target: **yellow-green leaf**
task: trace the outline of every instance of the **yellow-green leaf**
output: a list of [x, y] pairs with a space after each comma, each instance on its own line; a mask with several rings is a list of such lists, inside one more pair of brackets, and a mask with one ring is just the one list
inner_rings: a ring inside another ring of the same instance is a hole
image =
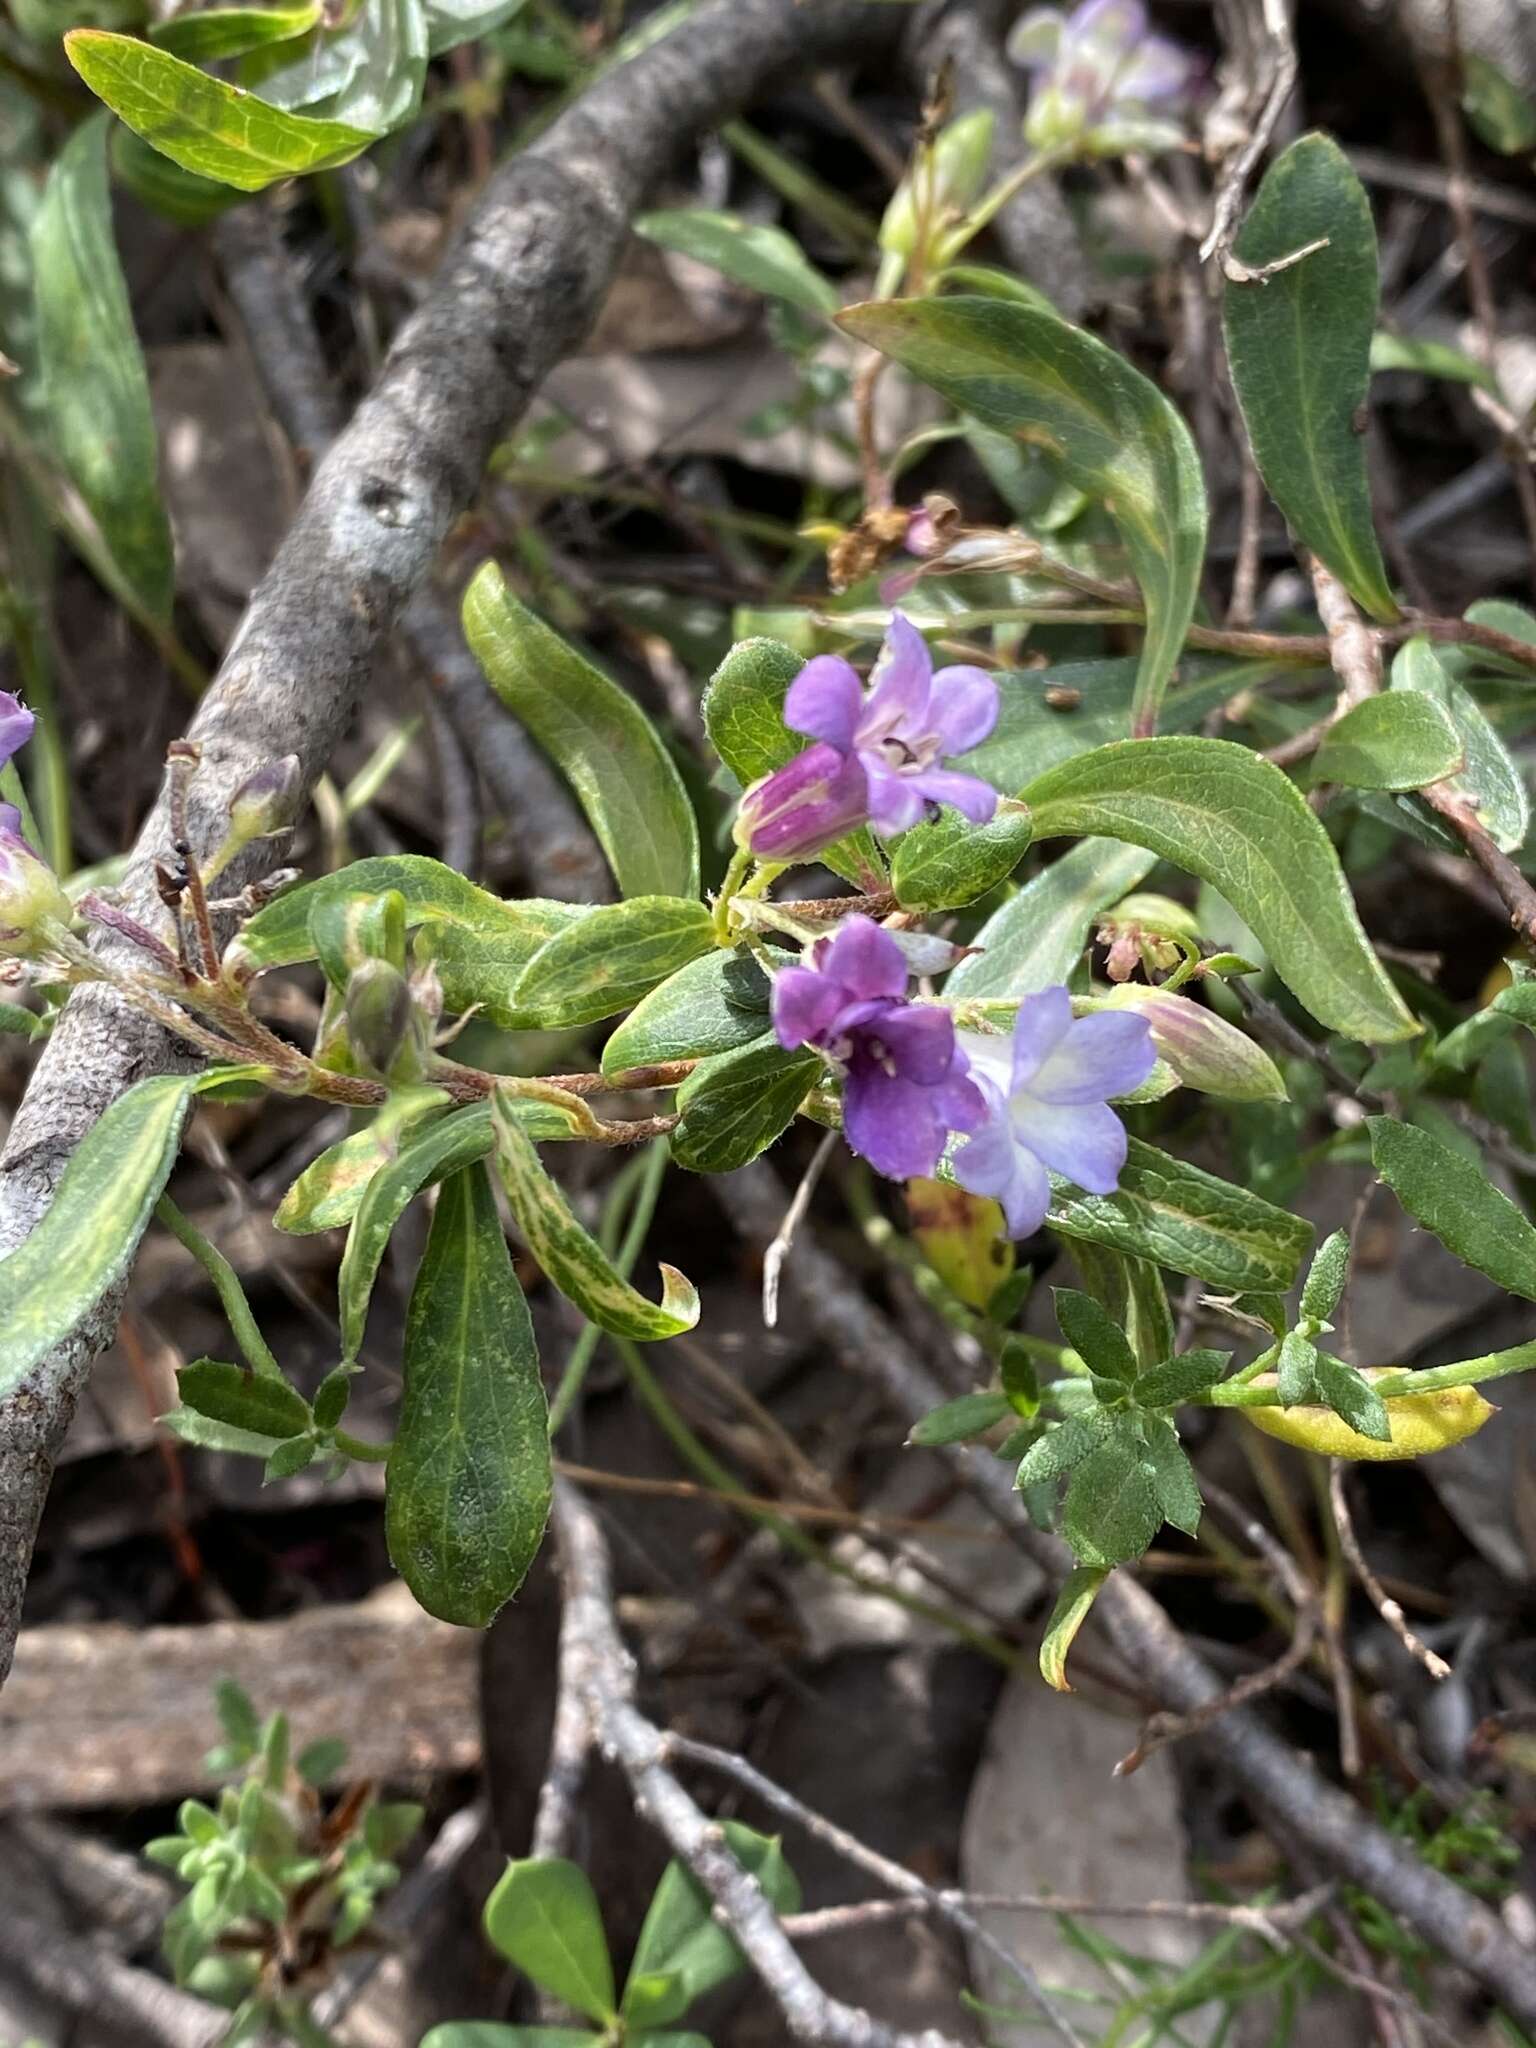
[[1048, 1622], [1039, 1653], [1039, 1668], [1047, 1683], [1059, 1693], [1073, 1690], [1066, 1676], [1066, 1659], [1073, 1643], [1108, 1575], [1106, 1568], [1079, 1565], [1068, 1574]]

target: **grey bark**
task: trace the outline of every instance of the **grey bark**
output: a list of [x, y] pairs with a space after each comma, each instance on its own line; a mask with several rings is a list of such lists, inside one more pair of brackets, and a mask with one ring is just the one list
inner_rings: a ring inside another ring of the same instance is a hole
[[[891, 9], [839, 0], [715, 0], [674, 33], [594, 84], [535, 144], [492, 176], [426, 299], [397, 336], [374, 387], [328, 453], [190, 728], [204, 752], [189, 819], [195, 849], [208, 852], [221, 836], [229, 796], [257, 766], [294, 752], [311, 787], [348, 724], [377, 652], [453, 521], [469, 502], [491, 450], [549, 370], [590, 328], [614, 273], [634, 211], [683, 140], [744, 104], [766, 77], [792, 63], [823, 62], [892, 31]], [[182, 1045], [107, 994], [77, 995], [39, 1063], [0, 1159], [0, 1255], [24, 1239], [48, 1205], [70, 1155], [101, 1112], [137, 1080], [183, 1063]], [[56, 1453], [94, 1358], [111, 1338], [120, 1304], [114, 1294], [0, 1408], [0, 1679], [9, 1668], [33, 1542]], [[149, 816], [136, 846], [127, 893], [136, 911], [158, 925], [151, 864], [169, 851], [164, 800]], [[238, 888], [269, 856], [258, 848], [228, 878]]]

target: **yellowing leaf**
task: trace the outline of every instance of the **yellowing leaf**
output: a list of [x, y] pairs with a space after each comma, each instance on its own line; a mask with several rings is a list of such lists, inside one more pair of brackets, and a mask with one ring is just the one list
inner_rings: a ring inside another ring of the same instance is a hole
[[[1360, 1461], [1402, 1461], [1425, 1456], [1460, 1442], [1476, 1433], [1496, 1410], [1473, 1385], [1422, 1394], [1391, 1397], [1384, 1400], [1392, 1431], [1388, 1442], [1359, 1434], [1327, 1407], [1308, 1405], [1287, 1408], [1256, 1406], [1240, 1409], [1245, 1419], [1270, 1436], [1318, 1454]], [[1366, 1380], [1377, 1379], [1395, 1368], [1376, 1368], [1365, 1371]], [[1274, 1386], [1274, 1376], [1265, 1374], [1252, 1383], [1257, 1386]]]

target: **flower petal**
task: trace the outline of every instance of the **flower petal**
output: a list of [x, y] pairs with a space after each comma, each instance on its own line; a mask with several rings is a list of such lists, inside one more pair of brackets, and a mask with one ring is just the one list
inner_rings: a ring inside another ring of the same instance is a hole
[[1105, 1012], [1078, 1019], [1034, 1072], [1029, 1084], [1030, 1095], [1044, 1102], [1062, 1105], [1088, 1104], [1130, 1092], [1148, 1078], [1157, 1055], [1147, 1020], [1134, 1014]]
[[0, 691], [0, 766], [4, 765], [29, 739], [35, 726], [35, 715], [26, 709], [12, 693]]
[[1150, 34], [1143, 39], [1116, 76], [1114, 90], [1115, 101], [1132, 100], [1144, 104], [1176, 98], [1187, 91], [1193, 81], [1195, 68], [1190, 54], [1170, 39]]
[[1055, 8], [1042, 6], [1031, 9], [1020, 17], [1008, 34], [1005, 51], [1011, 61], [1028, 70], [1048, 68], [1055, 60], [1060, 46], [1064, 22], [1061, 12]]
[[856, 741], [862, 744], [868, 737], [881, 738], [891, 733], [910, 733], [915, 737], [926, 734], [932, 675], [932, 659], [920, 632], [899, 612], [893, 612], [881, 652], [871, 675], [871, 689], [858, 722]]
[[863, 704], [863, 689], [858, 675], [849, 663], [835, 656], [819, 656], [808, 661], [791, 683], [783, 707], [783, 722], [789, 729], [827, 743], [846, 754], [852, 747], [854, 730]]
[[868, 791], [863, 766], [856, 755], [846, 754], [822, 741], [801, 751], [783, 766], [751, 786], [742, 798], [735, 833], [736, 839], [759, 858], [788, 862], [805, 859], [834, 842], [866, 820]]
[[1140, 0], [1083, 0], [1066, 23], [1065, 36], [1073, 60], [1084, 57], [1122, 59], [1129, 55], [1146, 34], [1148, 25], [1145, 7]]
[[884, 766], [877, 757], [862, 756], [867, 783], [869, 820], [879, 834], [890, 837], [909, 829], [923, 819], [925, 808], [924, 799], [916, 781]]
[[874, 1060], [856, 1057], [846, 1076], [843, 1094], [844, 1132], [850, 1147], [883, 1175], [898, 1179], [930, 1176], [939, 1161], [947, 1135], [935, 1111], [932, 1090], [899, 1076], [888, 1075]]
[[1127, 1135], [1116, 1113], [1105, 1104], [1063, 1105], [1044, 1103], [1027, 1093], [1011, 1098], [1010, 1116], [1015, 1137], [1032, 1151], [1043, 1164], [1091, 1194], [1105, 1195], [1115, 1191], [1127, 1154]]
[[1011, 1074], [1007, 1091], [1010, 1095], [1027, 1086], [1038, 1069], [1071, 1028], [1072, 1018], [1070, 996], [1064, 986], [1055, 986], [1025, 997], [1021, 1003], [1014, 1025]]
[[795, 966], [780, 969], [774, 974], [771, 998], [772, 1025], [780, 1046], [791, 1049], [822, 1040], [845, 1004], [845, 992], [837, 981], [809, 968]]
[[940, 738], [943, 756], [962, 755], [989, 737], [997, 722], [1000, 701], [997, 683], [989, 673], [975, 666], [960, 664], [943, 669], [934, 674], [928, 714], [929, 730]]
[[901, 1077], [932, 1088], [948, 1079], [954, 1060], [955, 1040], [952, 1018], [947, 1010], [937, 1006], [904, 1003], [893, 1007], [872, 1033], [887, 1049], [890, 1063]]
[[927, 802], [952, 805], [970, 821], [978, 825], [988, 823], [995, 814], [999, 799], [998, 792], [989, 784], [979, 778], [956, 771], [935, 768], [904, 778]]
[[953, 1155], [953, 1170], [958, 1184], [970, 1192], [996, 1199], [1002, 1204], [1010, 1236], [1020, 1238], [1032, 1235], [1042, 1225], [1049, 1207], [1050, 1189], [1046, 1171], [1034, 1153], [1016, 1141], [1005, 1113], [999, 1107]]
[[840, 1001], [903, 997], [909, 976], [906, 961], [894, 939], [866, 916], [856, 914], [842, 921], [832, 939], [817, 944], [816, 966], [827, 979], [838, 984]]

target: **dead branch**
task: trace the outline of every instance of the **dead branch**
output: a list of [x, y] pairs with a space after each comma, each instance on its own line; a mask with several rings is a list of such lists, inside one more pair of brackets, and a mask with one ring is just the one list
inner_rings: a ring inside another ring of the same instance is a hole
[[[634, 211], [682, 141], [746, 102], [765, 77], [791, 63], [819, 62], [890, 31], [890, 10], [849, 0], [713, 0], [678, 29], [598, 81], [531, 146], [491, 177], [428, 297], [400, 330], [374, 387], [321, 462], [299, 512], [190, 727], [203, 752], [188, 824], [194, 852], [206, 855], [222, 836], [230, 795], [258, 767], [293, 752], [311, 788], [349, 722], [380, 645], [478, 482], [491, 450], [551, 367], [587, 331], [614, 274]], [[78, 993], [43, 1054], [0, 1157], [0, 1255], [21, 1243], [46, 1209], [70, 1155], [102, 1111], [137, 1079], [186, 1065], [185, 1045], [104, 990]], [[91, 1366], [114, 1329], [121, 1294], [115, 1289], [0, 1408], [0, 1677], [9, 1667], [33, 1543], [55, 1456]], [[133, 912], [158, 929], [163, 914], [153, 891], [153, 863], [171, 853], [164, 797], [141, 829], [125, 894]], [[232, 892], [253, 879], [270, 855], [259, 842], [227, 874]], [[101, 940], [109, 957], [123, 941]]]
[[[1203, 1734], [1260, 1809], [1274, 1813], [1325, 1871], [1358, 1884], [1483, 1984], [1523, 2026], [1536, 2024], [1536, 1962], [1488, 1907], [1426, 1864], [1247, 1711], [1239, 1709], [1214, 1722]], [[909, 1425], [944, 1399], [936, 1380], [899, 1330], [859, 1292], [808, 1231], [802, 1231], [783, 1277], [809, 1323], [838, 1361], [880, 1389], [896, 1415]], [[1129, 1574], [1119, 1570], [1106, 1582], [1095, 1609], [1121, 1658], [1165, 1708], [1186, 1712], [1202, 1707], [1223, 1690], [1217, 1677], [1178, 1632], [1156, 1599]], [[1023, 1548], [1061, 1578], [1071, 1562], [1064, 1545], [1030, 1526], [1021, 1515], [1009, 1472], [988, 1450], [956, 1445], [936, 1452]], [[760, 1163], [715, 1181], [723, 1205], [742, 1236], [761, 1247], [771, 1241], [782, 1213], [785, 1193], [773, 1172]]]
[[802, 1965], [758, 1883], [729, 1853], [722, 1830], [704, 1814], [667, 1766], [667, 1738], [636, 1707], [634, 1669], [614, 1616], [607, 1546], [595, 1516], [569, 1481], [556, 1481], [553, 1515], [566, 1607], [571, 1678], [602, 1752], [624, 1770], [638, 1814], [656, 1826], [714, 1903], [716, 1916], [730, 1931], [796, 2038], [837, 2048], [959, 2048], [959, 2044], [935, 2029], [907, 2034], [829, 1996]]

